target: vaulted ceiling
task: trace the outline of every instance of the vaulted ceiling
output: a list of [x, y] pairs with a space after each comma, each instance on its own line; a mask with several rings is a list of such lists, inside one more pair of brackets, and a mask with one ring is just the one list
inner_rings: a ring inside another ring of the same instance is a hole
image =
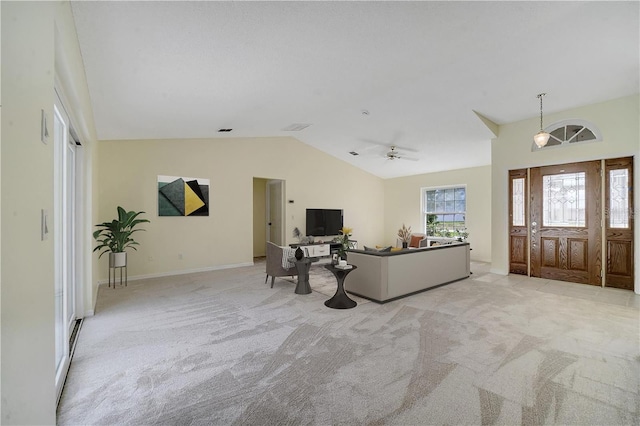
[[[640, 2], [481, 2], [273, 2], [105, 1], [72, 3], [99, 139], [212, 138], [290, 136], [383, 178], [491, 164], [490, 140], [493, 136], [476, 113], [500, 125], [539, 116], [538, 93], [545, 92], [544, 111], [549, 113], [638, 93], [640, 68]], [[414, 158], [389, 161], [384, 156], [394, 144], [401, 156]], [[297, 125], [310, 125], [302, 130], [286, 130]]]

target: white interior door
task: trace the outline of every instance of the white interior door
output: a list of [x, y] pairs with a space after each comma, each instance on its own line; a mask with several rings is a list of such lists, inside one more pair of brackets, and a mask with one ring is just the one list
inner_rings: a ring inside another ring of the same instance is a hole
[[267, 184], [267, 241], [273, 242], [274, 244], [283, 245], [285, 240], [284, 235], [284, 215], [284, 181], [280, 180], [269, 180]]

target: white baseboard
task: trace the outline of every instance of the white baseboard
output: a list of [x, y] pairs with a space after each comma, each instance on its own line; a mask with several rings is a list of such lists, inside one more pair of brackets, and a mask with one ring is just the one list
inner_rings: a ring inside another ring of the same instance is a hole
[[[250, 266], [254, 266], [254, 262], [247, 262], [245, 263], [222, 265], [220, 265], [209, 267], [190, 269], [185, 270], [162, 272], [162, 273], [128, 276], [128, 281], [133, 281], [154, 278], [159, 278], [164, 277], [181, 275], [194, 273], [205, 272], [228, 269]], [[100, 285], [107, 283], [109, 281], [99, 280], [98, 283]]]
[[84, 317], [87, 317], [94, 316], [95, 312], [93, 309], [91, 310], [86, 310], [84, 314]]
[[508, 275], [508, 271], [502, 269], [492, 268], [491, 268], [489, 272], [494, 274], [501, 275], [505, 276]]

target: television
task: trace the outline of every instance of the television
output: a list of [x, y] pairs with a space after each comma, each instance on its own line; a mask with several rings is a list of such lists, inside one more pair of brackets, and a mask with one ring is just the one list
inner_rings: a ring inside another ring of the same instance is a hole
[[329, 236], [338, 235], [343, 226], [343, 211], [340, 209], [306, 209], [306, 236]]

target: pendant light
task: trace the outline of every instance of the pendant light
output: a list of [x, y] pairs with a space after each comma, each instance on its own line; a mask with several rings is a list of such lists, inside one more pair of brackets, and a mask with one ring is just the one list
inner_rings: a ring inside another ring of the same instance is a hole
[[551, 135], [543, 130], [543, 116], [542, 101], [542, 97], [546, 95], [546, 93], [542, 93], [537, 95], [540, 100], [540, 130], [534, 137], [534, 141], [538, 148], [541, 148], [546, 145]]

